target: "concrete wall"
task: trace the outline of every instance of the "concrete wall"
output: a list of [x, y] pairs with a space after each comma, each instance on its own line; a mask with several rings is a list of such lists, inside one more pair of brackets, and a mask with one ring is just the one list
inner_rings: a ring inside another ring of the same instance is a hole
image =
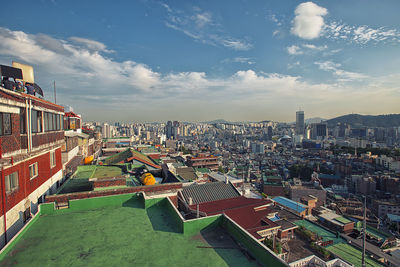
[[225, 215], [223, 218], [222, 225], [225, 230], [240, 244], [245, 247], [252, 256], [258, 260], [258, 262], [264, 266], [275, 266], [273, 267], [282, 266], [288, 266], [288, 264], [279, 258], [268, 248], [263, 244], [258, 241], [239, 225], [227, 216]]

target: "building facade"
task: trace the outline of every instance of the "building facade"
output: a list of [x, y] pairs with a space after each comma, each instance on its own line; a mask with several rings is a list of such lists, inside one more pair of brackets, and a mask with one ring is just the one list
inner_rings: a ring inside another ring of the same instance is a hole
[[296, 134], [299, 135], [304, 135], [305, 126], [304, 119], [304, 111], [297, 111], [296, 114]]
[[0, 214], [0, 246], [3, 247], [23, 226], [30, 217], [37, 212], [39, 203], [44, 202], [44, 196], [55, 192], [63, 178], [62, 169], [61, 148], [64, 142], [63, 119], [64, 111], [63, 107], [42, 99], [22, 93], [17, 93], [0, 87], [0, 148], [1, 195], [0, 202], [1, 207]]

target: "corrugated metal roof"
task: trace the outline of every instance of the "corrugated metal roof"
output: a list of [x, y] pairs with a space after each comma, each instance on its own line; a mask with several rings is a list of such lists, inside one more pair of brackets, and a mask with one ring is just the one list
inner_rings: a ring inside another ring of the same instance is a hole
[[189, 203], [189, 197], [193, 198], [192, 199], [192, 204], [197, 204], [224, 199], [238, 197], [240, 195], [232, 185], [221, 182], [212, 182], [214, 183], [209, 183], [198, 185], [191, 185], [183, 188], [182, 192], [183, 198], [184, 196], [186, 202]]
[[290, 199], [288, 199], [284, 197], [279, 196], [279, 197], [272, 198], [274, 199], [272, 200], [278, 203], [283, 206], [287, 207], [292, 210], [299, 212], [299, 213], [304, 211], [306, 208], [306, 206], [300, 203], [294, 201]]

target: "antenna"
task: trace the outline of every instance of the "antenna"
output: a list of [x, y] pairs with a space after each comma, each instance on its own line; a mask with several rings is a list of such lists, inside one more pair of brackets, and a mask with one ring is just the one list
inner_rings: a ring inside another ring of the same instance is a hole
[[54, 80], [54, 97], [55, 105], [57, 103], [56, 98], [56, 83]]

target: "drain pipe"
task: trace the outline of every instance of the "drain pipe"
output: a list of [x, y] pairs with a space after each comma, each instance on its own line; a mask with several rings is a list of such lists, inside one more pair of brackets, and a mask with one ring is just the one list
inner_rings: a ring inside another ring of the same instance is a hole
[[26, 97], [25, 100], [25, 114], [26, 112], [25, 117], [25, 128], [27, 136], [27, 152], [30, 152], [30, 142], [29, 125], [29, 112], [28, 101]]
[[6, 218], [6, 199], [5, 184], [4, 167], [2, 167], [1, 170], [1, 178], [2, 196], [2, 206], [4, 221], [4, 237], [5, 245], [6, 245], [8, 241], [7, 239], [7, 235]]
[[30, 153], [33, 147], [32, 142], [32, 101], [33, 100], [29, 99], [29, 114], [28, 119], [29, 133], [30, 149], [29, 151]]

